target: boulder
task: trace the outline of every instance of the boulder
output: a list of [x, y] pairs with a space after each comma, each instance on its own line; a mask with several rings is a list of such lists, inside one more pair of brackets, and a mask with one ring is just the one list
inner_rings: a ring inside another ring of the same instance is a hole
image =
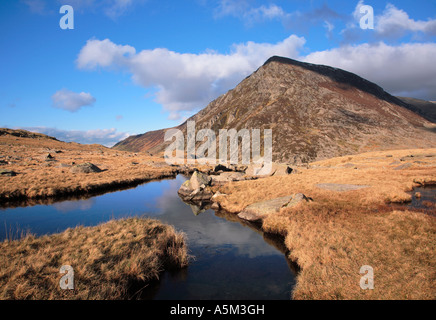
[[222, 185], [232, 181], [240, 181], [245, 180], [248, 178], [244, 173], [240, 172], [224, 172], [219, 175], [217, 175], [211, 176], [212, 182], [211, 180], [211, 185], [215, 186], [218, 185]]
[[291, 167], [286, 164], [278, 164], [274, 163], [272, 164], [272, 168], [273, 174], [271, 175], [277, 176], [281, 176], [288, 175], [294, 173], [294, 171]]
[[272, 163], [271, 166], [256, 164], [249, 165], [246, 171], [247, 175], [263, 177], [272, 176], [284, 176], [293, 173], [297, 173], [291, 167], [286, 164], [274, 163]]
[[197, 171], [195, 171], [189, 180], [185, 181], [179, 189], [178, 192], [179, 196], [181, 197], [183, 201], [192, 201], [196, 202], [201, 201], [209, 201], [213, 195], [212, 191], [210, 190], [211, 178], [205, 174]]
[[292, 195], [265, 201], [255, 203], [248, 206], [240, 213], [238, 215], [239, 218], [253, 222], [262, 220], [269, 215], [279, 212], [281, 208], [297, 206], [296, 205], [303, 202], [313, 201], [302, 193], [298, 193]]
[[84, 163], [82, 164], [75, 165], [69, 170], [73, 173], [97, 173], [103, 171], [92, 163]]
[[202, 173], [198, 171], [195, 171], [191, 177], [190, 180], [191, 186], [193, 190], [199, 189], [201, 185], [209, 186], [211, 183], [211, 177], [206, 174]]

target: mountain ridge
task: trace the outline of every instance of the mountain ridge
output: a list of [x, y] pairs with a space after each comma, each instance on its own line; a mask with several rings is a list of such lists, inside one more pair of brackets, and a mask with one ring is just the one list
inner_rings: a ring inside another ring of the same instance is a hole
[[[217, 132], [221, 129], [273, 129], [273, 161], [300, 164], [336, 156], [361, 152], [394, 148], [425, 147], [435, 146], [436, 135], [431, 132], [432, 123], [417, 114], [417, 108], [410, 105], [384, 91], [381, 87], [348, 71], [327, 66], [311, 64], [281, 57], [275, 56], [267, 60], [263, 65], [233, 88], [210, 103], [203, 109], [175, 128], [181, 130], [186, 134], [186, 123], [190, 120], [196, 121], [196, 129], [212, 129]], [[169, 143], [163, 141], [164, 133], [167, 129], [162, 129], [135, 136], [131, 136], [114, 146], [115, 149], [139, 152], [161, 153]]]

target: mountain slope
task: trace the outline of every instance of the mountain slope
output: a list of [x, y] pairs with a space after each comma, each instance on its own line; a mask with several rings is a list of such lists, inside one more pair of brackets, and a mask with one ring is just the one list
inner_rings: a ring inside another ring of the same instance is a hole
[[434, 123], [436, 123], [436, 102], [428, 101], [419, 99], [404, 97], [398, 97], [399, 99], [408, 104], [414, 107], [418, 110], [418, 113], [428, 120]]
[[[211, 128], [218, 134], [218, 129], [273, 129], [273, 161], [299, 164], [343, 155], [375, 150], [429, 147], [436, 146], [436, 135], [432, 124], [416, 113], [417, 109], [392, 96], [375, 84], [347, 71], [330, 67], [305, 63], [281, 57], [272, 57], [261, 67], [232, 90], [213, 101], [205, 108], [189, 119], [196, 122], [197, 131], [204, 128]], [[156, 153], [162, 152], [168, 144], [163, 141], [165, 130], [159, 130], [142, 135], [130, 137], [114, 146], [115, 149]], [[186, 133], [186, 122], [176, 128]]]

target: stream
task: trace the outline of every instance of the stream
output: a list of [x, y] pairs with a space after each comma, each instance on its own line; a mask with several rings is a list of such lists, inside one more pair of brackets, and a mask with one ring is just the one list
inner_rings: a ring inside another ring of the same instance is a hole
[[0, 240], [18, 236], [27, 231], [38, 236], [61, 232], [69, 228], [79, 226], [94, 226], [109, 220], [137, 216], [154, 218], [174, 226], [177, 230], [185, 233], [187, 237], [189, 253], [195, 257], [185, 269], [175, 272], [164, 272], [160, 280], [143, 291], [142, 298], [168, 300], [218, 299], [227, 300], [289, 300], [295, 283], [296, 266], [286, 258], [286, 250], [281, 239], [261, 232], [254, 226], [244, 222], [235, 215], [223, 212], [216, 212], [210, 209], [196, 215], [190, 206], [180, 199], [176, 192], [187, 178], [179, 174], [175, 179], [171, 179], [148, 182], [131, 189], [112, 192], [82, 200], [69, 200], [16, 208], [0, 208]]

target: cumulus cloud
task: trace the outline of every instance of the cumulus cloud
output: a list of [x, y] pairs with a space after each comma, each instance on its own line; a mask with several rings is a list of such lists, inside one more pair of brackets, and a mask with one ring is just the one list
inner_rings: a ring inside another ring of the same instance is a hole
[[92, 105], [96, 100], [91, 94], [83, 92], [77, 93], [70, 91], [66, 89], [62, 89], [53, 94], [52, 99], [54, 107], [72, 112], [76, 112], [83, 107]]
[[27, 130], [32, 132], [36, 132], [44, 134], [55, 137], [59, 140], [67, 142], [75, 142], [83, 144], [100, 144], [105, 146], [110, 147], [129, 136], [129, 134], [124, 132], [117, 132], [117, 129], [113, 128], [109, 129], [105, 129], [89, 130], [85, 131], [81, 130], [63, 130], [55, 128], [45, 127], [21, 127], [15, 129], [22, 129]]
[[430, 19], [426, 21], [419, 20], [415, 20], [411, 19], [407, 13], [391, 4], [387, 4], [386, 8], [381, 16], [376, 16], [375, 20], [376, 26], [375, 31], [381, 36], [395, 37], [399, 37], [403, 36], [406, 32], [421, 32], [432, 36], [436, 35], [436, 19]]
[[[399, 39], [406, 35], [411, 35], [436, 36], [436, 19], [419, 20], [415, 20], [409, 17], [408, 13], [392, 4], [388, 3], [382, 13], [374, 16], [374, 39], [378, 40], [383, 39]], [[361, 6], [365, 5], [364, 0], [359, 0], [352, 15], [353, 15], [354, 21], [348, 24], [346, 28], [342, 32], [346, 41], [352, 41], [358, 39], [361, 34], [359, 26], [361, 19], [363, 15], [360, 11]]]
[[173, 52], [165, 48], [159, 48], [152, 50], [143, 50], [137, 53], [134, 47], [126, 45], [117, 45], [108, 39], [102, 40], [90, 39], [81, 50], [76, 61], [78, 68], [82, 69], [93, 70], [97, 68], [112, 69], [122, 68], [130, 72], [134, 82], [144, 87], [157, 89], [156, 100], [169, 114], [170, 119], [179, 119], [181, 111], [189, 111], [205, 106], [216, 97], [230, 89], [264, 63], [270, 56], [277, 55], [291, 57], [297, 57], [299, 51], [304, 45], [306, 39], [292, 35], [282, 41], [274, 44], [249, 42], [232, 46], [230, 53], [226, 54], [211, 52], [197, 54]]
[[393, 46], [380, 42], [375, 44], [363, 44], [355, 46], [346, 46], [329, 50], [312, 53], [302, 59], [308, 62], [333, 66], [350, 71], [378, 84], [391, 94], [398, 95], [402, 95], [426, 99], [436, 99], [436, 65], [433, 60], [436, 55], [436, 43], [412, 43]]

